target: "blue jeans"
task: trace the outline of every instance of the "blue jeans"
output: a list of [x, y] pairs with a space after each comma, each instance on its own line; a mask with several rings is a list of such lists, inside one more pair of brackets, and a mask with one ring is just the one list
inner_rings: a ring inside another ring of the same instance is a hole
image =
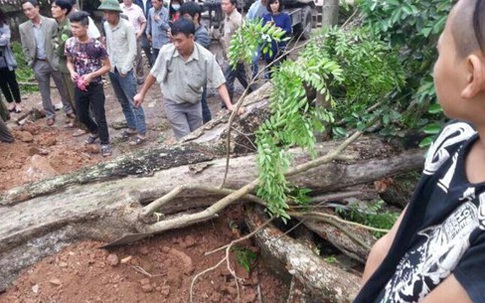
[[122, 107], [123, 114], [124, 114], [127, 124], [130, 129], [136, 130], [139, 135], [145, 136], [146, 132], [145, 114], [142, 106], [135, 108], [134, 105], [134, 97], [136, 93], [136, 84], [134, 75], [133, 70], [129, 71], [123, 78], [115, 67], [115, 71], [109, 73], [109, 77], [118, 100]]

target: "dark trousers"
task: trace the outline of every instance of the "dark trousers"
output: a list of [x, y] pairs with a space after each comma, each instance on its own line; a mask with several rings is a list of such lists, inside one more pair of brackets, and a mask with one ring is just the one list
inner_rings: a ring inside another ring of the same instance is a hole
[[153, 51], [152, 58], [152, 64], [153, 62], [152, 66], [154, 64], [159, 54], [160, 50], [161, 49], [157, 49], [153, 48], [152, 51]]
[[234, 82], [236, 78], [237, 78], [241, 85], [246, 89], [248, 85], [245, 68], [244, 63], [241, 62], [237, 64], [235, 68], [233, 68], [229, 65], [225, 72], [226, 84], [230, 98], [232, 103], [234, 103], [233, 97], [234, 93]]
[[152, 67], [154, 63], [153, 55], [152, 55], [151, 51], [151, 47], [146, 35], [145, 31], [140, 38], [141, 46], [142, 50], [144, 51], [145, 55], [146, 56], [150, 67]]
[[15, 70], [10, 71], [7, 66], [6, 68], [0, 68], [0, 88], [8, 103], [12, 103], [15, 100], [16, 103], [20, 103], [21, 101], [19, 86], [16, 77]]
[[207, 99], [207, 85], [205, 85], [203, 89], [202, 97], [201, 98], [202, 112], [203, 122], [204, 124], [210, 121], [211, 119], [211, 114], [210, 110], [208, 106]]
[[[105, 97], [102, 83], [91, 83], [88, 87], [87, 91], [82, 91], [75, 87], [75, 104], [77, 116], [80, 122], [83, 123], [92, 134], [98, 134], [102, 145], [109, 144], [109, 135], [104, 106], [105, 104]], [[91, 118], [89, 111], [90, 105], [94, 115], [96, 122]]]

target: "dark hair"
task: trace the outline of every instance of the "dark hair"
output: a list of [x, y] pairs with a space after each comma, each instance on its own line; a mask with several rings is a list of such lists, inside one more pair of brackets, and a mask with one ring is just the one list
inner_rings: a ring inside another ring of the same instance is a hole
[[4, 24], [8, 24], [7, 19], [8, 21], [8, 17], [7, 16], [1, 8], [0, 9], [0, 26]]
[[276, 2], [280, 2], [279, 3], [278, 11], [281, 12], [282, 10], [282, 4], [280, 0], [268, 0], [266, 7], [267, 11], [272, 14], [271, 5], [272, 4]]
[[454, 39], [457, 52], [459, 57], [464, 57], [476, 50], [479, 49], [483, 52], [485, 47], [484, 34], [485, 33], [484, 22], [480, 19], [485, 18], [485, 6], [482, 0], [475, 0], [474, 4], [464, 4], [463, 1], [459, 1], [453, 8], [452, 12], [454, 17], [451, 21], [451, 32]]
[[[169, 19], [171, 22], [174, 16], [177, 12], [178, 11], [175, 11], [172, 7], [172, 3], [173, 5], [174, 0], [171, 0], [170, 0], [169, 5]], [[175, 0], [175, 1], [179, 3], [181, 7], [184, 3], [184, 0]]]
[[84, 11], [75, 11], [77, 12], [73, 12], [69, 17], [70, 22], [74, 22], [79, 23], [84, 26], [90, 25], [89, 24], [89, 18], [88, 20], [89, 15], [90, 14]]
[[189, 1], [182, 4], [180, 9], [179, 11], [181, 16], [185, 15], [183, 14], [187, 14], [189, 15], [193, 18], [195, 18], [195, 15], [198, 14], [198, 20], [196, 21], [200, 21], [202, 11], [202, 7], [197, 3], [192, 1]]
[[195, 26], [193, 22], [183, 18], [180, 18], [172, 24], [171, 29], [171, 31], [172, 35], [183, 34], [187, 37], [192, 34], [193, 35], [195, 35]]
[[70, 0], [71, 4], [73, 7], [77, 4], [77, 0]]
[[53, 3], [62, 9], [66, 9], [66, 15], [68, 15], [71, 11], [73, 6], [71, 0], [55, 0], [51, 3]]
[[484, 1], [478, 0], [476, 0], [473, 15], [473, 28], [475, 37], [477, 41], [478, 45], [481, 50], [484, 50], [484, 44], [482, 32], [482, 23], [481, 19], [485, 17], [485, 16], [483, 16], [484, 5]]
[[37, 0], [24, 0], [23, 2], [22, 0], [22, 5], [26, 3], [30, 3], [31, 4], [35, 7], [39, 7], [39, 4]]
[[237, 9], [238, 1], [236, 0], [230, 0], [230, 3], [235, 6], [236, 6]]

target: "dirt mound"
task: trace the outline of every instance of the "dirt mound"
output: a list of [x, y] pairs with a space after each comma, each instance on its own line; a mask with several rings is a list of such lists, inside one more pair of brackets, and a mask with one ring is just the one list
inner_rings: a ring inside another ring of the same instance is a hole
[[[82, 242], [66, 248], [56, 255], [46, 258], [32, 267], [19, 277], [12, 287], [4, 294], [0, 296], [0, 302], [10, 303], [19, 302], [107, 302], [125, 303], [142, 302], [164, 302], [177, 303], [188, 302], [190, 286], [195, 275], [217, 264], [224, 256], [224, 251], [206, 255], [204, 254], [226, 244], [233, 240], [233, 235], [224, 218], [212, 222], [184, 230], [170, 232], [128, 247], [123, 247], [109, 251], [99, 248], [104, 243], [94, 242]], [[249, 274], [233, 258], [230, 263], [235, 267], [239, 277], [243, 279], [240, 285], [240, 297], [242, 303], [259, 302], [285, 302], [287, 287], [266, 271], [259, 262], [254, 263]], [[218, 268], [203, 275], [198, 279], [193, 288], [194, 302], [236, 302], [237, 290], [233, 277], [227, 269], [226, 265], [222, 264]]]
[[[231, 214], [222, 215], [219, 219], [187, 229], [169, 232], [137, 244], [109, 251], [98, 248], [105, 243], [83, 242], [67, 247], [56, 255], [46, 258], [25, 271], [4, 294], [0, 295], [0, 303], [64, 302], [68, 303], [105, 302], [127, 303], [140, 302], [188, 302], [190, 286], [194, 276], [218, 263], [223, 257], [222, 251], [205, 257], [205, 253], [227, 244], [235, 237], [229, 228], [227, 218], [236, 218], [239, 209]], [[54, 127], [46, 127], [45, 118], [21, 127], [13, 123], [21, 114], [12, 114], [12, 119], [8, 124], [13, 130], [16, 140], [13, 144], [0, 143], [0, 181], [0, 191], [57, 174], [64, 174], [109, 159], [101, 156], [95, 148], [84, 145], [85, 136], [73, 137], [74, 129], [65, 128], [63, 113], [58, 111]], [[237, 263], [235, 255], [231, 254], [231, 263], [236, 269], [238, 276], [242, 278], [240, 290], [241, 302], [285, 302], [288, 287], [274, 277], [258, 262], [252, 265], [250, 274]], [[236, 302], [237, 292], [234, 279], [224, 264], [202, 276], [194, 286], [194, 302]], [[160, 144], [174, 141], [160, 103], [160, 90], [156, 87], [150, 90], [145, 107], [148, 125], [147, 142], [138, 148], [147, 148]], [[121, 108], [108, 84], [105, 88], [107, 116], [113, 148], [113, 157], [134, 150], [128, 144], [117, 139], [121, 130], [113, 127], [123, 120]], [[23, 98], [24, 112], [34, 107], [40, 108], [40, 95], [33, 94]], [[211, 97], [209, 104], [215, 117], [220, 106], [219, 97]], [[53, 90], [54, 99], [57, 93]]]

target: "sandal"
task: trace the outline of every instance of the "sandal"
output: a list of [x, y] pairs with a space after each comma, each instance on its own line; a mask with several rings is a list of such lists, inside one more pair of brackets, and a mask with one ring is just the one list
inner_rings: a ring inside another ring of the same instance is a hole
[[22, 111], [22, 106], [20, 104], [16, 104], [14, 109], [15, 113], [21, 113]]
[[136, 130], [126, 129], [121, 132], [120, 140], [121, 139], [122, 141], [126, 141], [131, 137], [137, 134]]
[[72, 137], [79, 137], [86, 134], [87, 132], [87, 131], [83, 129], [80, 129], [76, 130], [76, 131], [72, 133]]
[[47, 126], [51, 126], [54, 125], [55, 121], [55, 118], [48, 118], [46, 121]]
[[96, 134], [90, 134], [86, 140], [85, 139], [85, 144], [92, 144], [96, 142], [96, 140], [100, 137]]
[[112, 150], [110, 146], [108, 145], [101, 145], [101, 146], [100, 150], [103, 157], [106, 157], [111, 155], [112, 154]]
[[133, 138], [129, 143], [129, 145], [136, 146], [143, 144], [146, 140], [146, 138], [142, 138], [142, 137], [137, 136]]

